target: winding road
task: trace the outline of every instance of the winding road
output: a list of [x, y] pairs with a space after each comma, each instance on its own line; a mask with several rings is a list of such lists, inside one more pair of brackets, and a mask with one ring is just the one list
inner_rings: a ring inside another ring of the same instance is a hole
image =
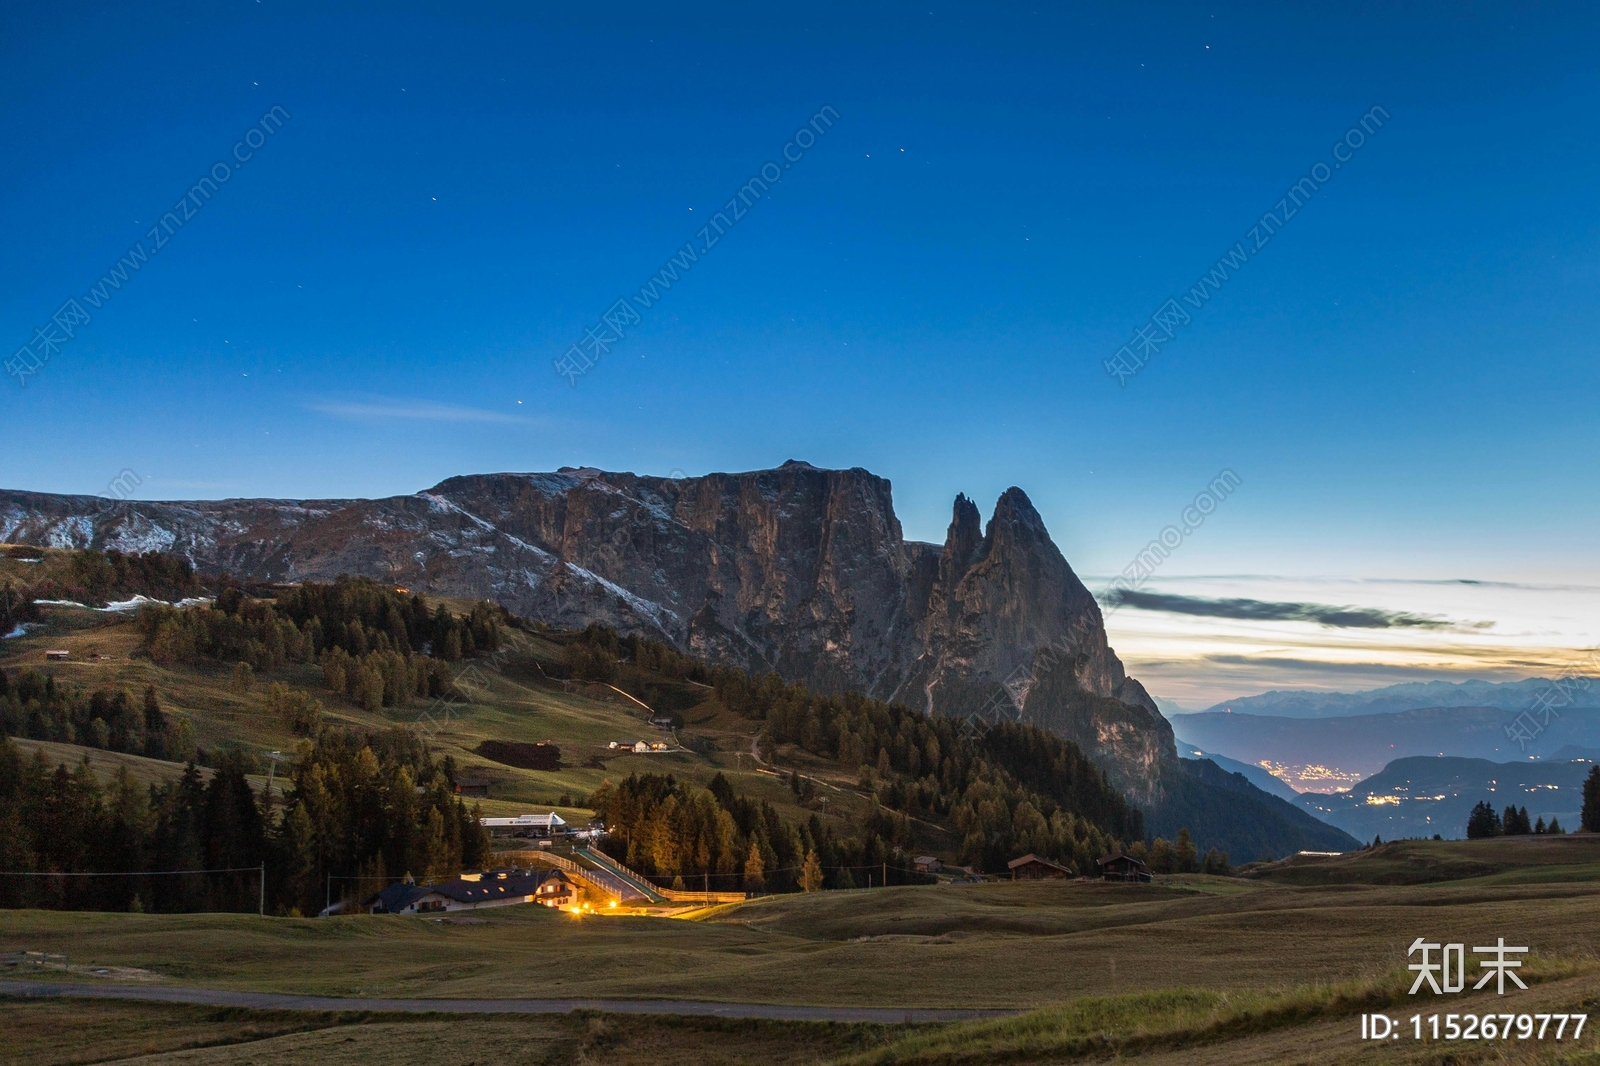
[[905, 1023], [949, 1022], [1008, 1016], [1019, 1012], [1011, 1010], [864, 1008], [706, 1002], [687, 1000], [555, 999], [388, 999], [331, 997], [164, 986], [93, 985], [0, 980], [0, 997], [27, 998], [56, 997], [125, 1000], [268, 1010], [335, 1011], [476, 1014], [563, 1014], [580, 1009], [621, 1014], [678, 1015], [792, 1021], [857, 1022], [890, 1024]]

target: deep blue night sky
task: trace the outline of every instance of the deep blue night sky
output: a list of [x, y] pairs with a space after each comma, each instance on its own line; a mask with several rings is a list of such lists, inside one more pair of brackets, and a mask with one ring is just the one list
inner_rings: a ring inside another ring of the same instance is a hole
[[[1596, 419], [1597, 17], [1591, 8], [1551, 5], [1535, 13], [1456, 4], [1077, 7], [1073, 11], [804, 5], [803, 11], [566, 5], [302, 6], [269, 1], [185, 6], [9, 5], [0, 16], [0, 142], [7, 147], [0, 218], [10, 242], [0, 292], [5, 354], [28, 340], [68, 297], [81, 296], [275, 105], [292, 115], [24, 387], [3, 380], [4, 487], [92, 493], [131, 468], [144, 498], [383, 495], [418, 490], [456, 473], [588, 465], [660, 474], [761, 468], [799, 457], [820, 466], [863, 466], [890, 478], [908, 536], [940, 540], [957, 490], [988, 506], [1008, 484], [1025, 487], [1079, 571], [1113, 573], [1224, 467], [1244, 485], [1168, 564], [1171, 572], [1596, 580]], [[553, 371], [553, 361], [622, 296], [633, 293], [825, 104], [840, 118], [574, 389]], [[1375, 105], [1390, 117], [1124, 388], [1102, 365], [1164, 301], [1188, 289]]]

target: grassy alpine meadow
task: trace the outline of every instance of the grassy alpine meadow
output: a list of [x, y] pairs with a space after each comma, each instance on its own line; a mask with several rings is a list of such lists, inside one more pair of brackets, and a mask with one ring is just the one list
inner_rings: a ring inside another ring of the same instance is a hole
[[[510, 1061], [671, 1062], [822, 1062], [853, 1066], [1126, 1060], [1179, 1063], [1585, 1061], [1594, 1039], [1415, 1041], [1410, 1036], [1411, 1014], [1586, 1013], [1600, 1002], [1600, 899], [1581, 851], [1600, 843], [1579, 836], [1549, 863], [1549, 851], [1511, 852], [1455, 843], [1457, 871], [1476, 861], [1497, 867], [1479, 876], [1419, 884], [1351, 884], [1352, 858], [1331, 868], [1341, 883], [1322, 885], [1190, 874], [1139, 887], [1073, 882], [910, 887], [769, 897], [699, 912], [695, 920], [618, 916], [573, 917], [530, 907], [442, 918], [263, 919], [247, 915], [136, 915], [24, 911], [0, 912], [0, 950], [66, 953], [68, 969], [29, 974], [47, 980], [96, 981], [95, 969], [167, 984], [361, 997], [648, 997], [841, 1006], [1008, 1008], [1025, 1012], [1009, 1018], [941, 1026], [769, 1025], [747, 1041], [709, 1023], [674, 1019], [318, 1016], [92, 1002], [81, 1005], [87, 1035], [81, 1057], [32, 1055], [30, 1039], [50, 1044], [52, 1002], [5, 1002], [6, 1061], [110, 1061], [139, 1054], [153, 1062], [406, 1061], [493, 1054]], [[1524, 991], [1471, 990], [1450, 996], [1408, 995], [1407, 947], [1418, 935], [1437, 942], [1528, 945]], [[1398, 842], [1365, 854], [1373, 876], [1382, 879], [1416, 847]], [[1405, 1038], [1362, 1042], [1361, 1015], [1393, 1016]]]
[[282, 1012], [74, 1000], [31, 1000], [0, 1003], [6, 1038], [0, 1041], [0, 1063], [51, 1066], [119, 1062], [197, 1066], [244, 1066], [271, 1062], [277, 1066], [356, 1066], [375, 1062], [396, 1066], [436, 1066], [440, 1063], [550, 1064], [605, 1063], [614, 1066], [725, 1066], [758, 1062], [779, 1066], [804, 1066], [870, 1048], [906, 1032], [904, 1027], [608, 1015], [591, 1012], [541, 1016], [384, 1015], [367, 1012]]
[[[1416, 1039], [1410, 1015], [1433, 1013], [1437, 1008], [1407, 995], [1412, 973], [1399, 971], [1374, 978], [1265, 991], [1181, 988], [1111, 997], [1092, 997], [1002, 1020], [954, 1024], [896, 1036], [877, 1046], [834, 1059], [830, 1066], [978, 1066], [991, 1063], [1080, 1061], [1112, 1058], [1153, 1063], [1231, 1064], [1382, 1062], [1593, 1062], [1593, 1041], [1542, 1042], [1510, 1036], [1442, 1043]], [[1586, 1013], [1600, 1001], [1600, 965], [1592, 960], [1538, 960], [1523, 969], [1529, 992], [1509, 1003], [1489, 992], [1469, 993], [1447, 1009], [1458, 1014]], [[1400, 1028], [1400, 1037], [1382, 1041], [1362, 1038], [1361, 1014], [1392, 1016]]]

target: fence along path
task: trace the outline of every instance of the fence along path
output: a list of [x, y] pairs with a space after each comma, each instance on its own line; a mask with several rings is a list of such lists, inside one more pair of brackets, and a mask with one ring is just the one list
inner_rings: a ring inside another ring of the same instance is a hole
[[636, 872], [597, 849], [585, 848], [578, 851], [582, 856], [599, 865], [604, 869], [613, 871], [627, 878], [633, 883], [642, 886], [661, 902], [716, 903], [742, 902], [748, 897], [742, 892], [718, 892], [670, 889], [654, 885], [643, 875]]
[[539, 850], [500, 852], [497, 857], [513, 862], [519, 861], [553, 866], [575, 876], [603, 894], [614, 898], [621, 902], [640, 901], [653, 902], [646, 894], [622, 878], [603, 868], [596, 869], [583, 866], [562, 856]]
[[716, 892], [668, 889], [655, 886], [648, 879], [596, 849], [582, 848], [575, 853], [593, 863], [594, 867], [585, 866], [564, 857], [541, 849], [499, 852], [497, 858], [505, 861], [554, 866], [586, 882], [602, 893], [623, 902], [678, 903], [697, 903], [718, 904], [744, 901], [747, 897], [744, 892]]
[[668, 898], [645, 878], [608, 856], [594, 848], [583, 847], [575, 850], [575, 854], [595, 864], [603, 872], [618, 878], [629, 885], [637, 892], [652, 902], [666, 902]]

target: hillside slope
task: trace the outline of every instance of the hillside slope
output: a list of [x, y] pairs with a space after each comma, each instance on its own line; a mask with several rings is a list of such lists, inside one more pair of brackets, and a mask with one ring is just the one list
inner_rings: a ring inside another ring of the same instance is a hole
[[1172, 838], [1180, 827], [1188, 827], [1195, 839], [1225, 850], [1234, 863], [1276, 858], [1299, 851], [1354, 851], [1361, 843], [1341, 829], [1251, 784], [1242, 774], [1228, 772], [1209, 760], [1183, 759], [1169, 776], [1165, 800], [1146, 812], [1147, 832]]
[[[988, 745], [961, 735], [956, 722], [859, 697], [810, 696], [800, 686], [686, 659], [667, 646], [593, 626], [581, 633], [521, 625], [458, 601], [430, 604], [362, 578], [332, 583], [221, 590], [212, 604], [183, 610], [149, 604], [133, 615], [64, 604], [35, 605], [32, 629], [0, 646], [0, 724], [55, 760], [87, 751], [102, 775], [132, 765], [147, 779], [175, 776], [190, 755], [215, 765], [229, 758], [263, 771], [272, 753], [293, 753], [278, 779], [301, 778], [313, 744], [341, 760], [342, 735], [404, 732], [422, 740], [453, 782], [489, 792], [483, 804], [489, 814], [552, 808], [580, 824], [611, 800], [607, 821], [627, 832], [617, 795], [668, 797], [723, 835], [715, 807], [733, 814], [746, 850], [759, 841], [762, 863], [786, 884], [814, 846], [832, 888], [909, 863], [904, 854], [924, 851], [994, 867], [1023, 849], [1058, 856], [1090, 870], [1096, 857], [1140, 835], [1138, 814], [1070, 744], [1029, 730], [1048, 766], [1063, 765], [1074, 780], [1030, 774], [1040, 785], [1019, 784]], [[802, 711], [848, 729], [847, 759], [820, 757], [799, 743], [819, 733]], [[725, 843], [707, 875], [737, 889], [749, 856]], [[647, 872], [690, 873], [654, 845], [640, 864]], [[66, 661], [46, 661], [45, 647], [66, 651]], [[693, 857], [697, 830], [679, 844]], [[60, 570], [59, 552], [40, 565]], [[661, 750], [634, 751], [641, 739]], [[448, 662], [429, 654], [443, 646]]]
[[[156, 605], [137, 614], [72, 606], [28, 608], [44, 620], [0, 649], [5, 661], [105, 694], [106, 741], [93, 740], [87, 695], [24, 730], [39, 739], [100, 743], [149, 754], [139, 723], [120, 725], [144, 688], [162, 709], [176, 749], [286, 751], [318, 723], [376, 729], [408, 722], [467, 775], [489, 781], [491, 813], [534, 800], [574, 815], [613, 767], [672, 773], [704, 786], [719, 771], [733, 774], [737, 786], [808, 821], [819, 815], [840, 832], [873, 822], [873, 833], [901, 833], [881, 820], [879, 801], [910, 819], [904, 843], [955, 858], [1003, 864], [1013, 846], [1047, 853], [1059, 848], [1087, 873], [1101, 846], [1144, 836], [1136, 811], [1107, 786], [1103, 771], [1081, 759], [1140, 766], [1158, 782], [1157, 795], [1139, 805], [1163, 811], [1162, 832], [1192, 824], [1199, 843], [1249, 855], [1306, 848], [1303, 829], [1181, 772], [1143, 730], [1139, 707], [1081, 690], [1070, 668], [1047, 669], [1027, 694], [1028, 716], [1088, 742], [1029, 740], [1029, 725], [1003, 724], [984, 734], [969, 734], [948, 718], [846, 694], [812, 694], [767, 675], [704, 666], [664, 645], [594, 629], [581, 634], [500, 620], [468, 600], [423, 601], [374, 583], [343, 579], [334, 585], [260, 585], [256, 602], [225, 591], [215, 607], [178, 615]], [[0, 578], [14, 584], [28, 575], [53, 594], [94, 599], [82, 575], [126, 571], [99, 591], [126, 597], [146, 571], [193, 593], [197, 582], [150, 555], [138, 563], [81, 552], [27, 549], [40, 559], [0, 558]], [[990, 761], [1011, 775], [1004, 819], [973, 836], [983, 797], [973, 792], [973, 759]], [[791, 795], [772, 770], [745, 755], [756, 748], [816, 782]], [[440, 689], [442, 663], [428, 656], [429, 639], [449, 658], [468, 648], [453, 690]], [[1102, 845], [1051, 813], [1056, 806], [1084, 817], [1110, 838]], [[638, 755], [609, 744], [642, 739], [666, 741], [670, 751]], [[521, 756], [542, 740], [561, 750], [559, 766]], [[247, 658], [256, 668], [241, 689], [232, 658]], [[66, 663], [42, 663], [45, 645], [71, 652]], [[644, 721], [653, 713], [677, 726], [665, 735]], [[359, 637], [351, 610], [366, 619]], [[448, 603], [456, 622], [438, 614]]]

